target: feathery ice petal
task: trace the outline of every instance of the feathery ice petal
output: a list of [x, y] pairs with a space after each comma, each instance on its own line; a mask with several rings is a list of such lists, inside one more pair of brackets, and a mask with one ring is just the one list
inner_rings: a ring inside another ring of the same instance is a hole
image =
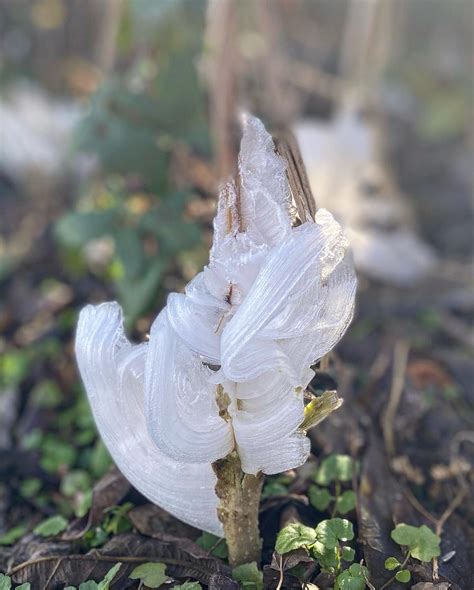
[[131, 345], [124, 335], [121, 310], [117, 303], [106, 303], [98, 306], [87, 306], [80, 314], [76, 339], [76, 355], [80, 371], [99, 432], [115, 462], [127, 479], [151, 501], [159, 505], [181, 520], [206, 531], [222, 536], [222, 526], [217, 517], [218, 500], [214, 492], [216, 480], [210, 464], [179, 463], [170, 459], [157, 449], [148, 434], [143, 408], [145, 359], [148, 344]]
[[248, 115], [244, 115], [244, 126], [239, 157], [240, 195], [240, 211], [242, 228], [256, 244], [262, 243], [272, 246], [281, 242], [291, 232], [290, 199], [289, 185], [286, 176], [286, 163], [275, 151], [273, 140], [259, 119]]
[[[308, 384], [301, 381], [306, 367], [326, 354], [342, 336], [352, 317], [356, 282], [352, 268], [346, 257], [347, 243], [337, 223], [327, 211], [319, 210], [315, 223], [308, 222], [293, 230], [283, 243], [270, 252], [249, 293], [223, 331], [221, 342], [221, 362], [225, 378], [239, 382], [253, 379], [270, 370], [284, 370], [291, 378], [294, 386]], [[302, 357], [306, 360], [305, 364], [300, 363]]]
[[[169, 323], [175, 332], [191, 350], [205, 358], [208, 363], [220, 364], [220, 338], [218, 334], [218, 329], [223, 317], [230, 308], [230, 303], [224, 308], [217, 306], [198, 304], [194, 303], [191, 298], [183, 294], [172, 293], [168, 296], [166, 309]], [[213, 298], [209, 296], [211, 302]]]
[[[235, 397], [240, 401], [230, 410], [238, 451], [244, 472], [255, 474], [261, 471], [267, 474], [277, 473], [297, 467], [305, 462], [310, 452], [310, 442], [304, 433], [298, 430], [304, 419], [303, 389], [295, 390], [280, 372], [274, 371], [249, 382], [235, 384]], [[309, 371], [311, 377], [313, 372]]]
[[232, 181], [226, 184], [219, 195], [218, 211], [214, 223], [214, 236], [211, 254], [211, 265], [214, 260], [221, 258], [228, 259], [229, 252], [220, 252], [230, 243], [234, 243], [241, 233], [240, 239], [245, 242], [245, 249], [250, 250], [260, 247], [271, 247], [281, 242], [291, 231], [291, 203], [289, 185], [286, 176], [286, 162], [276, 153], [272, 138], [259, 119], [245, 114], [243, 121], [243, 133], [239, 158], [239, 180], [237, 184]]
[[208, 463], [223, 457], [231, 451], [234, 445], [230, 426], [219, 414], [219, 409], [216, 399], [216, 386], [208, 381], [212, 372], [191, 349], [186, 346], [170, 325], [166, 311], [162, 311], [154, 323], [151, 330], [145, 370], [145, 413], [150, 436], [161, 451], [171, 458], [179, 462]]

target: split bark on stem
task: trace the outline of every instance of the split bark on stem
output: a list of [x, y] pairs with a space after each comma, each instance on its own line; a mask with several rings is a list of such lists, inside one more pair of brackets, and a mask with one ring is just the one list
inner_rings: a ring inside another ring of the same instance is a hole
[[231, 567], [255, 561], [258, 565], [261, 560], [261, 541], [259, 531], [258, 519], [260, 498], [263, 481], [263, 474], [252, 475], [243, 473], [239, 455], [234, 451], [226, 457], [215, 462], [213, 468], [217, 478], [217, 482], [215, 490], [220, 502], [218, 510], [218, 516], [223, 526], [229, 554], [229, 562]]

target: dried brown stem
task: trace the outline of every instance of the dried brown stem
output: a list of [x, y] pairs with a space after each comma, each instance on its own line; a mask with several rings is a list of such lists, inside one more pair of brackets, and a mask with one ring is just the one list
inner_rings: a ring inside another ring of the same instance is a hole
[[208, 7], [208, 19], [206, 35], [207, 55], [205, 59], [205, 73], [209, 88], [211, 129], [213, 133], [216, 157], [216, 175], [219, 182], [227, 179], [234, 169], [237, 158], [237, 145], [235, 140], [236, 118], [236, 103], [238, 91], [237, 82], [237, 36], [238, 20], [236, 10], [236, 3], [232, 0], [210, 0]]
[[394, 355], [393, 376], [389, 400], [386, 411], [382, 420], [382, 427], [387, 453], [389, 456], [393, 456], [395, 452], [395, 440], [393, 424], [396, 416], [401, 399], [405, 382], [405, 376], [408, 359], [409, 349], [409, 344], [404, 341], [398, 341], [395, 346]]
[[259, 565], [261, 558], [261, 543], [258, 522], [259, 505], [263, 480], [263, 474], [252, 475], [243, 473], [239, 455], [234, 451], [226, 457], [213, 463], [213, 468], [217, 478], [215, 490], [220, 502], [218, 510], [218, 518], [222, 522], [229, 553], [229, 562], [232, 567], [255, 561]]
[[313, 196], [297, 141], [293, 134], [290, 131], [286, 130], [277, 133], [274, 137], [275, 144], [277, 151], [287, 162], [287, 173], [293, 200], [297, 209], [299, 220], [303, 223], [315, 217], [316, 211], [316, 203]]

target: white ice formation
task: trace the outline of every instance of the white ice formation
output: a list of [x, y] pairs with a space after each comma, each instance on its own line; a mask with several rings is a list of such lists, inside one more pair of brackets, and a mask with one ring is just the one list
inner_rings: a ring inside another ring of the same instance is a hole
[[414, 214], [381, 163], [376, 131], [374, 127], [362, 119], [353, 105], [344, 105], [333, 119], [325, 122], [314, 119], [301, 120], [293, 129], [298, 139], [310, 182], [318, 207], [324, 207], [330, 210], [341, 224], [350, 241], [356, 268], [371, 278], [397, 286], [410, 286], [422, 279], [433, 269], [436, 259], [432, 249], [418, 237], [412, 226]]
[[54, 177], [63, 171], [74, 130], [83, 111], [73, 100], [61, 101], [51, 98], [33, 84], [25, 84], [12, 87], [5, 98], [0, 99], [0, 169], [13, 176], [22, 178], [32, 172], [39, 172], [46, 177]]
[[305, 432], [300, 428], [304, 417], [304, 391], [313, 374], [310, 366], [332, 349], [344, 333], [352, 318], [356, 283], [346, 238], [330, 213], [319, 209], [315, 219], [293, 228], [290, 213], [290, 193], [283, 159], [276, 155], [272, 139], [258, 118], [246, 117], [239, 161], [239, 181], [226, 184], [220, 195], [209, 264], [187, 286], [184, 294], [173, 293], [153, 324], [148, 342], [134, 346], [124, 336], [121, 310], [117, 302], [85, 307], [80, 316], [76, 342], [77, 360], [98, 428], [115, 462], [132, 484], [152, 501], [184, 521], [220, 536], [223, 530], [216, 514], [215, 477], [210, 463], [237, 449], [244, 472], [273, 474], [304, 464], [311, 448]]

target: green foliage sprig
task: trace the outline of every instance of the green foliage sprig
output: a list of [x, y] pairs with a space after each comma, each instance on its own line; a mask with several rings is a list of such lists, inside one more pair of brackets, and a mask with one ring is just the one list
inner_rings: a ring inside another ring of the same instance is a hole
[[342, 485], [351, 481], [355, 472], [356, 466], [352, 458], [346, 455], [333, 454], [324, 459], [319, 467], [313, 476], [313, 481], [318, 485], [311, 485], [309, 489], [309, 498], [311, 503], [318, 511], [323, 512], [327, 510], [332, 502], [333, 506], [331, 512], [332, 518], [337, 514], [345, 515], [356, 507], [356, 496], [353, 490], [342, 490]]
[[401, 563], [396, 557], [390, 557], [385, 560], [385, 568], [389, 571], [395, 571], [394, 576], [381, 587], [386, 588], [391, 582], [395, 580], [401, 583], [408, 583], [411, 578], [411, 573], [406, 567], [410, 558], [423, 562], [428, 563], [440, 555], [440, 537], [433, 532], [430, 528], [425, 525], [417, 527], [401, 523], [391, 532], [391, 539], [401, 546], [406, 549], [406, 554], [404, 559]]
[[358, 564], [351, 564], [347, 569], [343, 569], [343, 563], [353, 561], [355, 554], [354, 549], [344, 543], [354, 540], [354, 533], [352, 523], [339, 517], [321, 521], [314, 529], [299, 523], [291, 523], [278, 533], [275, 549], [278, 553], [283, 554], [303, 548], [317, 561], [323, 571], [336, 575], [335, 590], [362, 590], [366, 587], [365, 581], [368, 575], [368, 571], [365, 567]]

